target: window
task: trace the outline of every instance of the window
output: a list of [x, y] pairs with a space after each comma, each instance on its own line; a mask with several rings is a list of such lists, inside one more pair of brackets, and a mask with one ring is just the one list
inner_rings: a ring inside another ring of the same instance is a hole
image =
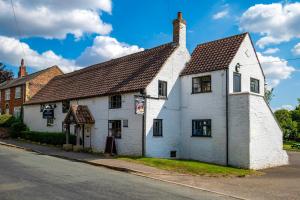
[[211, 120], [209, 119], [205, 119], [207, 120], [192, 120], [192, 136], [201, 137], [211, 137]]
[[10, 89], [6, 89], [5, 92], [5, 100], [10, 100]]
[[128, 120], [123, 120], [123, 127], [128, 127]]
[[114, 136], [116, 138], [121, 138], [121, 120], [109, 120], [109, 135]]
[[241, 92], [241, 74], [239, 73], [234, 72], [233, 75], [233, 92]]
[[47, 126], [53, 126], [54, 122], [54, 119], [52, 118], [47, 118]]
[[9, 114], [9, 104], [6, 104], [5, 107], [5, 114]]
[[62, 104], [62, 111], [63, 113], [67, 113], [69, 111], [70, 105], [70, 101], [63, 101]]
[[259, 93], [259, 80], [258, 79], [250, 78], [250, 91], [255, 93]]
[[121, 99], [121, 95], [113, 95], [115, 96], [110, 96], [109, 99], [109, 107], [110, 109], [121, 108], [122, 101]]
[[16, 87], [15, 90], [15, 99], [17, 99], [21, 98], [21, 87]]
[[163, 135], [162, 128], [162, 119], [154, 119], [153, 122], [153, 136], [161, 136]]
[[192, 79], [192, 93], [194, 94], [196, 93], [200, 93], [211, 92], [211, 77], [210, 75], [208, 76], [196, 77]]
[[159, 79], [158, 84], [158, 95], [159, 97], [163, 97], [166, 98], [167, 96], [167, 82], [165, 81], [160, 81]]
[[20, 118], [21, 116], [21, 107], [20, 106], [18, 107], [14, 107], [14, 117], [16, 118]]

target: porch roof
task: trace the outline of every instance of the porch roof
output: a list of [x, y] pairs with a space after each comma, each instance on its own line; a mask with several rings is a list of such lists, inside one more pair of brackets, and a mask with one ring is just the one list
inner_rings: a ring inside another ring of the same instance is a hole
[[95, 122], [94, 118], [90, 111], [89, 110], [88, 106], [84, 105], [71, 105], [70, 109], [68, 113], [65, 118], [64, 123], [70, 123], [70, 116], [73, 116], [76, 123], [77, 124], [94, 124]]

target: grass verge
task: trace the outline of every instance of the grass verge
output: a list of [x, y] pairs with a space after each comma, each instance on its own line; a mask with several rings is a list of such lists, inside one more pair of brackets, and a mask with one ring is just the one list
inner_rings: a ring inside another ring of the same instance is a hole
[[174, 172], [185, 174], [196, 175], [219, 176], [227, 176], [244, 177], [250, 175], [258, 175], [262, 174], [262, 173], [252, 170], [242, 169], [212, 164], [195, 161], [187, 160], [182, 160], [166, 159], [158, 158], [136, 157], [121, 157], [117, 158], [119, 159], [131, 162], [138, 163], [157, 168]]
[[291, 141], [284, 141], [283, 145], [283, 149], [289, 151], [293, 151], [300, 152], [300, 149], [296, 148], [292, 148], [293, 143], [294, 144], [296, 144], [300, 145], [300, 143], [299, 142]]

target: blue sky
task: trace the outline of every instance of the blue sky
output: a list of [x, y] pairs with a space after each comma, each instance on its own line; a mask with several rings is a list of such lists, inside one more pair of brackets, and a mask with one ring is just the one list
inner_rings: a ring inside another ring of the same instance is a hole
[[[300, 25], [300, 3], [293, 1], [247, 1], [169, 0], [132, 0], [120, 1], [100, 0], [74, 1], [70, 4], [56, 0], [50, 1], [42, 1], [34, 0], [30, 3], [20, 0], [13, 0], [19, 31], [14, 21], [12, 9], [9, 0], [2, 0], [0, 4], [0, 9], [5, 12], [0, 12], [0, 25], [5, 28], [0, 30], [0, 62], [3, 62], [16, 73], [18, 64], [21, 58], [25, 56], [25, 62], [29, 67], [28, 71], [32, 72], [56, 64], [60, 66], [66, 71], [70, 71], [109, 59], [162, 44], [172, 40], [172, 21], [176, 16], [177, 11], [182, 11], [187, 24], [187, 47], [190, 52], [200, 43], [248, 31], [251, 35], [260, 58], [270, 85], [275, 88], [275, 96], [271, 104], [272, 108], [296, 106], [297, 98], [300, 98], [300, 60], [291, 60], [300, 57], [300, 28], [296, 27]], [[8, 45], [14, 47], [9, 49]]]

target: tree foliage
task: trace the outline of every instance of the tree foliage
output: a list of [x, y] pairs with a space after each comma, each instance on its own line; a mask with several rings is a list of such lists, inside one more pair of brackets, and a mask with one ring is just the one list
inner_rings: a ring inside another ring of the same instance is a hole
[[13, 77], [14, 76], [12, 71], [6, 69], [6, 66], [2, 63], [0, 61], [0, 84], [8, 80], [11, 80]]
[[284, 139], [290, 140], [294, 140], [295, 138], [300, 137], [300, 99], [298, 99], [298, 104], [295, 109], [290, 111], [285, 109], [282, 109], [275, 111], [275, 115], [283, 131], [284, 135]]

